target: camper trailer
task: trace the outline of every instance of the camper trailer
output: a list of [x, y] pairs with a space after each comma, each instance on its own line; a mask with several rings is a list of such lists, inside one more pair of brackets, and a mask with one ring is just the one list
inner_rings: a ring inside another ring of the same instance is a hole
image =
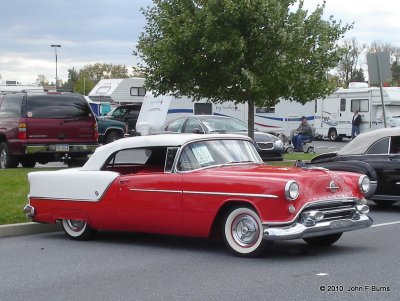
[[[198, 115], [202, 114], [211, 115], [219, 115], [233, 117], [246, 122], [248, 121], [248, 108], [247, 103], [243, 104], [236, 104], [232, 101], [221, 103], [213, 103], [205, 99], [194, 102], [191, 98], [183, 96], [178, 98], [171, 95], [163, 95], [155, 97], [149, 90], [144, 98], [136, 126], [136, 131], [142, 135], [146, 135], [156, 133], [163, 124], [173, 119], [189, 115]], [[275, 107], [261, 108], [256, 108], [255, 115], [255, 128], [260, 131], [267, 132], [284, 133], [288, 135], [291, 129], [297, 128], [300, 122], [301, 116], [305, 116], [313, 122], [315, 105], [313, 101], [302, 106], [300, 103], [281, 100]]]
[[100, 80], [96, 86], [92, 89], [88, 96], [91, 100], [101, 102], [106, 102], [120, 104], [141, 104], [144, 98], [146, 91], [144, 87], [144, 78], [125, 78], [123, 79], [104, 79]]
[[0, 81], [0, 93], [4, 92], [8, 93], [24, 91], [35, 92], [44, 92], [44, 90], [42, 86], [28, 85], [24, 85], [17, 81]]
[[[333, 141], [345, 138], [351, 138], [352, 119], [354, 111], [358, 111], [363, 119], [359, 129], [361, 133], [375, 129], [384, 127], [383, 116], [383, 110], [380, 89], [375, 87], [366, 87], [350, 86], [349, 89], [340, 89], [323, 99], [318, 99], [316, 103], [315, 125], [317, 133]], [[400, 126], [400, 87], [384, 87], [383, 92], [384, 104], [387, 127]]]

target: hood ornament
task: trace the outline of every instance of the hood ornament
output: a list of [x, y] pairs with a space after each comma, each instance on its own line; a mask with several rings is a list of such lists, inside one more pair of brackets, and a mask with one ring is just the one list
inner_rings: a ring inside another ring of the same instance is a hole
[[326, 188], [331, 191], [333, 193], [335, 193], [338, 189], [339, 191], [339, 186], [333, 181], [332, 180], [329, 184], [329, 187]]

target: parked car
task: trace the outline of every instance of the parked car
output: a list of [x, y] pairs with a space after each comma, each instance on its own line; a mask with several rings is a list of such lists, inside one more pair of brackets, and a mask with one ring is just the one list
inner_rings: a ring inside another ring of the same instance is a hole
[[400, 127], [387, 128], [380, 129], [365, 133], [359, 135], [337, 152], [324, 154], [315, 157], [310, 161], [309, 165], [324, 167], [334, 170], [354, 171], [368, 175], [372, 179], [371, 183], [376, 186], [376, 192], [369, 198], [379, 205], [390, 205], [400, 200]]
[[120, 121], [126, 123], [128, 127], [128, 133], [134, 135], [136, 124], [139, 114], [141, 106], [139, 105], [131, 104], [129, 105], [123, 105], [119, 106], [108, 113], [108, 114], [99, 118], [104, 119], [110, 119]]
[[[164, 125], [161, 130], [162, 133], [196, 133], [200, 134], [217, 133], [231, 133], [244, 135], [248, 136], [248, 129], [247, 124], [237, 119], [231, 117], [212, 115], [196, 115], [194, 116], [183, 117], [170, 121]], [[284, 149], [282, 140], [271, 134], [258, 131], [254, 132], [255, 147], [263, 160], [283, 160]]]
[[122, 138], [123, 138], [128, 135], [128, 131], [127, 126], [124, 122], [121, 122], [116, 120], [106, 119], [101, 119], [103, 118], [96, 117], [97, 122], [98, 126], [98, 142], [101, 144], [106, 144]]
[[228, 248], [235, 254], [241, 256], [255, 256], [261, 254], [268, 241], [295, 239], [303, 239], [311, 245], [330, 245], [337, 241], [343, 232], [369, 227], [373, 222], [367, 215], [369, 210], [364, 195], [370, 189], [368, 176], [347, 172], [336, 172], [323, 169], [267, 166], [263, 163], [250, 138], [240, 135], [225, 135], [167, 134], [124, 138], [99, 147], [83, 167], [56, 171], [36, 171], [28, 174], [30, 188], [28, 197], [29, 201], [24, 210], [33, 221], [43, 223], [54, 223], [59, 219], [67, 236], [79, 240], [86, 240], [97, 230], [130, 231], [199, 237], [222, 236]]
[[34, 167], [37, 162], [43, 164], [54, 161], [62, 161], [72, 165], [83, 165], [89, 156], [98, 146], [98, 130], [96, 120], [87, 102], [81, 95], [69, 92], [41, 93], [20, 92], [0, 95], [0, 168], [12, 168], [21, 163], [23, 167]]

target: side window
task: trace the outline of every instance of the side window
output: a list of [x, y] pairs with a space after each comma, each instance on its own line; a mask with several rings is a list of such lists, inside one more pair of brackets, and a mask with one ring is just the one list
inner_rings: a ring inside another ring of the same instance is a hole
[[182, 119], [178, 119], [174, 121], [173, 121], [167, 125], [164, 129], [164, 131], [180, 133], [182, 130], [183, 124], [185, 120], [185, 118], [180, 118]]
[[178, 150], [180, 148], [176, 147], [170, 147], [167, 149], [166, 160], [164, 170], [166, 172], [172, 172], [173, 168], [173, 164]]
[[124, 116], [124, 115], [126, 111], [126, 109], [124, 108], [117, 108], [113, 111], [112, 115], [115, 116]]
[[372, 145], [367, 152], [367, 154], [388, 154], [389, 150], [389, 137], [379, 140]]
[[115, 154], [115, 156], [111, 163], [114, 165], [120, 165], [139, 164], [145, 164], [149, 158], [151, 154], [152, 153], [150, 149], [145, 149], [141, 148], [139, 149], [128, 149], [122, 150]]
[[395, 137], [391, 137], [390, 146], [390, 153], [393, 154], [400, 154], [400, 136], [393, 136]]
[[191, 118], [189, 119], [188, 119], [184, 127], [183, 133], [194, 133], [196, 129], [197, 134], [200, 130], [200, 132], [204, 132], [201, 126], [197, 120]]
[[369, 110], [369, 100], [367, 99], [352, 99], [351, 102], [351, 110], [352, 112], [356, 111], [361, 112], [368, 112]]
[[145, 96], [146, 92], [146, 89], [143, 87], [131, 87], [130, 90], [130, 95], [133, 96]]
[[275, 107], [273, 106], [271, 107], [256, 107], [256, 113], [275, 113]]
[[342, 112], [346, 110], [346, 99], [341, 99], [340, 102], [340, 111], [342, 111]]
[[0, 112], [0, 117], [6, 118], [7, 117], [11, 118], [20, 117], [21, 115], [21, 108], [23, 96], [21, 95], [17, 95], [10, 94], [6, 95], [1, 103]]

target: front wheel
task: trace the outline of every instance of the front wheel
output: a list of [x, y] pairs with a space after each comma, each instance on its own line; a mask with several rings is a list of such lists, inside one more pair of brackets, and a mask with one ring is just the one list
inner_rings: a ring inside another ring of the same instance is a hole
[[107, 134], [105, 138], [105, 144], [107, 144], [115, 141], [124, 137], [123, 136], [122, 134], [115, 131], [112, 131], [108, 133]]
[[71, 239], [78, 240], [85, 240], [89, 239], [94, 233], [96, 231], [89, 227], [89, 226], [86, 221], [80, 220], [62, 220], [62, 226], [64, 230], [64, 231]]
[[264, 250], [267, 242], [263, 240], [263, 229], [261, 221], [257, 213], [253, 209], [241, 207], [237, 207], [230, 210], [226, 215], [223, 230], [223, 235], [226, 245], [235, 255], [243, 257], [255, 257], [261, 255]]
[[339, 240], [343, 233], [334, 233], [336, 234], [331, 234], [322, 236], [305, 238], [303, 240], [309, 244], [315, 246], [328, 246], [333, 244], [337, 241]]

